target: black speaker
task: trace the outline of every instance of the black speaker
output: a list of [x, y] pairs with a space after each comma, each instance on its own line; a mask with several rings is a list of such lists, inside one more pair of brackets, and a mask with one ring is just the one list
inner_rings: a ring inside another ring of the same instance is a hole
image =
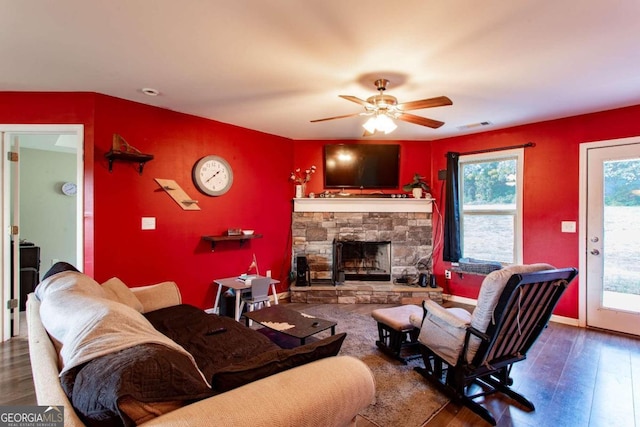
[[296, 286], [311, 286], [310, 279], [310, 270], [306, 256], [298, 256], [296, 260], [297, 271], [296, 278]]
[[420, 273], [418, 283], [420, 287], [427, 287], [428, 277], [426, 273]]

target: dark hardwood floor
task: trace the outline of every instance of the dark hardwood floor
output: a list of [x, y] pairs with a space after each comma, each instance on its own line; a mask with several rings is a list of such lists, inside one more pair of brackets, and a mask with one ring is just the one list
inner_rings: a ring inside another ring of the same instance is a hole
[[[500, 426], [551, 426], [555, 427], [598, 426], [640, 426], [640, 339], [596, 330], [585, 329], [552, 323], [543, 333], [528, 355], [528, 359], [514, 365], [512, 373], [515, 389], [534, 402], [536, 410], [530, 413], [523, 410], [514, 402], [499, 395], [487, 396], [483, 404], [489, 407]], [[26, 335], [20, 336], [0, 344], [0, 405], [32, 405], [36, 403], [32, 380]], [[484, 426], [488, 425], [471, 411], [454, 403], [450, 403], [426, 425], [431, 427]], [[367, 315], [376, 308], [389, 306], [370, 304], [349, 305], [343, 303], [339, 308]], [[304, 304], [289, 304], [292, 309]], [[26, 322], [21, 330], [26, 332]]]

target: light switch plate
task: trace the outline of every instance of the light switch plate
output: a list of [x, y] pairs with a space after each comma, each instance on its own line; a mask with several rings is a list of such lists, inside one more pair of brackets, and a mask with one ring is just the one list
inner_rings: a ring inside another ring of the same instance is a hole
[[141, 225], [141, 229], [144, 230], [152, 230], [156, 229], [156, 218], [154, 217], [142, 217]]
[[576, 222], [574, 221], [562, 221], [561, 226], [561, 231], [564, 233], [575, 233], [576, 231]]

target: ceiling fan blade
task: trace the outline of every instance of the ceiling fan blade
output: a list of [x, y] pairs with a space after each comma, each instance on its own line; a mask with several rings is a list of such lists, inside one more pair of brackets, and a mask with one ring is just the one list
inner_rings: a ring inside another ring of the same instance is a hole
[[436, 97], [433, 98], [420, 100], [403, 103], [397, 105], [397, 108], [404, 111], [435, 107], [448, 105], [452, 105], [452, 101], [448, 97], [444, 96]]
[[356, 103], [368, 108], [376, 108], [376, 105], [370, 103], [354, 96], [344, 95], [340, 95], [338, 96], [342, 98]]
[[428, 127], [436, 129], [442, 126], [444, 122], [422, 117], [407, 113], [402, 113], [396, 118], [404, 121], [411, 123]]
[[319, 122], [337, 119], [352, 117], [361, 115], [363, 113], [352, 113], [354, 114], [350, 114], [344, 115], [331, 117], [319, 119], [312, 120], [309, 122]]

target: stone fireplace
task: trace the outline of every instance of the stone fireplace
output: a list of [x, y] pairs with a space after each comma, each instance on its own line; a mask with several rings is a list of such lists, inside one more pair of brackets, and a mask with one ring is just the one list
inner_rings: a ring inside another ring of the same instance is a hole
[[[366, 261], [377, 263], [376, 268], [386, 270], [384, 280], [389, 283], [405, 283], [406, 279], [417, 278], [419, 266], [426, 261], [426, 269], [431, 267], [429, 258], [432, 251], [432, 234], [431, 201], [426, 199], [398, 198], [358, 198], [343, 197], [337, 198], [294, 199], [294, 209], [292, 214], [293, 258], [293, 271], [297, 271], [295, 263], [298, 256], [306, 256], [310, 269], [311, 285], [330, 284], [340, 283], [340, 277], [333, 277], [341, 267], [345, 274], [345, 281], [362, 280], [362, 277], [346, 276], [349, 269], [356, 270], [355, 266], [334, 266], [334, 242], [339, 242], [343, 251], [345, 242], [386, 242], [384, 252], [380, 259]], [[369, 251], [361, 247], [355, 251]], [[368, 277], [366, 281], [378, 281]], [[361, 273], [353, 272], [356, 276]]]
[[419, 272], [431, 268], [432, 232], [431, 201], [402, 198], [360, 198], [354, 196], [335, 198], [295, 199], [292, 216], [293, 262], [292, 271], [297, 271], [297, 257], [305, 257], [309, 267], [311, 279], [311, 286], [290, 286], [291, 302], [310, 303], [344, 303], [419, 304], [426, 298], [442, 303], [442, 288], [419, 287], [416, 283]]

